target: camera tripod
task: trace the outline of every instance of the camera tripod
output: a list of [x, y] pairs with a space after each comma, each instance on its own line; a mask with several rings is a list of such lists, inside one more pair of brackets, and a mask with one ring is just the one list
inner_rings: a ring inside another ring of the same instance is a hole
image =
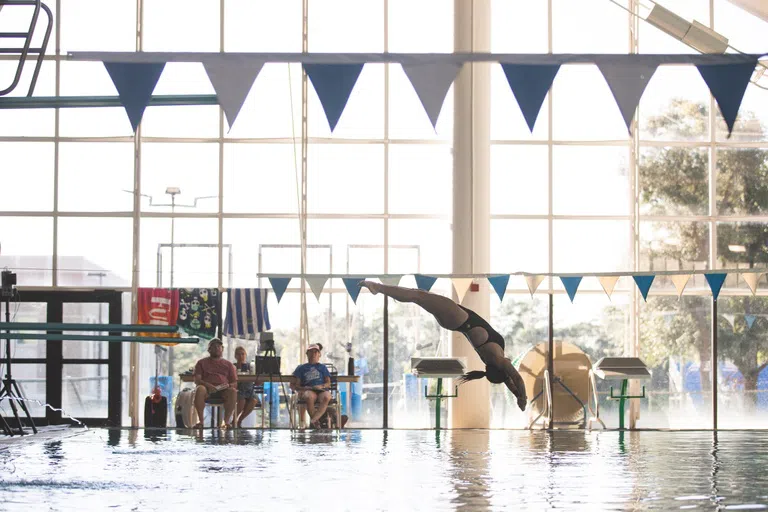
[[[5, 377], [2, 381], [2, 386], [0, 389], [0, 402], [7, 397], [15, 419], [18, 426], [18, 435], [24, 435], [25, 434], [19, 412], [17, 408], [17, 404], [25, 414], [28, 422], [35, 434], [38, 432], [26, 405], [22, 397], [17, 383], [12, 377], [11, 344], [11, 338], [6, 340], [6, 373]], [[5, 318], [6, 324], [10, 324], [10, 296], [4, 296], [3, 299], [5, 303]], [[0, 415], [1, 422], [5, 433], [10, 436], [14, 436], [14, 431], [5, 419]], [[6, 331], [10, 334], [10, 328]]]

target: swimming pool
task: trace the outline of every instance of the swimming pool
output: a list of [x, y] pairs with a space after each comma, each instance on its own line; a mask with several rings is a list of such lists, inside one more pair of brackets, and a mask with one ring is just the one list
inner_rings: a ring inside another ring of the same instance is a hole
[[239, 510], [541, 510], [547, 508], [575, 510], [768, 509], [768, 432], [724, 431], [679, 432], [487, 431], [443, 431], [438, 438], [434, 431], [347, 431], [340, 433], [292, 433], [288, 431], [205, 431], [194, 436], [188, 431], [159, 432], [98, 429], [48, 441], [30, 439], [0, 446], [0, 510], [112, 510], [116, 511]]

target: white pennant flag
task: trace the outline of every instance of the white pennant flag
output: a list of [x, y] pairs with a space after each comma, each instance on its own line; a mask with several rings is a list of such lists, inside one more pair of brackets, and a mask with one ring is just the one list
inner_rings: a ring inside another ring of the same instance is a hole
[[403, 276], [401, 275], [391, 275], [387, 276], [379, 276], [378, 278], [383, 284], [393, 286], [398, 286]]
[[326, 282], [327, 282], [328, 278], [327, 276], [315, 276], [311, 277], [305, 277], [306, 282], [309, 284], [311, 290], [319, 302], [320, 298], [320, 295], [322, 292]]
[[598, 279], [603, 289], [610, 299], [613, 291], [618, 280], [620, 276], [599, 276]]
[[725, 314], [721, 316], [731, 325], [732, 329], [734, 329], [735, 315], [733, 314]]
[[410, 81], [426, 112], [434, 129], [447, 93], [462, 67], [462, 62], [435, 62], [433, 63], [419, 63], [411, 64], [401, 63], [403, 70]]
[[762, 278], [763, 273], [745, 273], [741, 275], [747, 284], [752, 292], [753, 295], [755, 295], [757, 288], [757, 282]]
[[674, 275], [670, 276], [671, 279], [675, 287], [678, 294], [678, 298], [680, 298], [691, 276], [690, 274], [686, 274], [682, 275]]
[[649, 81], [655, 72], [658, 65], [657, 63], [646, 63], [632, 62], [616, 61], [612, 60], [596, 64], [606, 80], [619, 108], [628, 130], [630, 129], [633, 117], [642, 95]]
[[539, 275], [525, 275], [525, 279], [531, 295], [532, 297], [533, 295], [540, 284], [545, 278], [545, 276]]
[[473, 282], [473, 278], [452, 278], [451, 280], [458, 297], [459, 301], [457, 302], [461, 303], [467, 291]]
[[216, 93], [218, 101], [224, 112], [231, 129], [253, 84], [264, 64], [264, 60], [259, 60], [248, 57], [228, 54], [218, 54], [203, 58], [202, 62], [211, 83]]

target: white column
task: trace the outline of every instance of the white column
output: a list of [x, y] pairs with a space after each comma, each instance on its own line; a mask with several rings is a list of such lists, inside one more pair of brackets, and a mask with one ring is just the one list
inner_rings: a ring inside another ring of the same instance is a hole
[[[454, 99], [455, 105], [453, 151], [453, 273], [458, 275], [489, 272], [490, 251], [490, 63], [466, 63], [454, 84]], [[454, 46], [456, 52], [490, 52], [490, 0], [454, 0]], [[458, 398], [449, 400], [450, 422], [451, 428], [488, 428], [490, 424], [490, 383], [484, 379], [470, 382], [460, 389]], [[478, 279], [479, 292], [468, 291], [462, 304], [485, 318], [489, 319], [489, 285], [486, 279]], [[484, 366], [474, 350], [463, 335], [452, 333], [452, 357], [467, 357], [469, 370], [485, 370]]]

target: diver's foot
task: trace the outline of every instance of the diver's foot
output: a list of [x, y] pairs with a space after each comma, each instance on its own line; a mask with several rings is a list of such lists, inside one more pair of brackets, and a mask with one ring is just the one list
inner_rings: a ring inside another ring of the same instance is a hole
[[358, 283], [358, 286], [367, 288], [374, 295], [378, 294], [380, 290], [381, 285], [378, 283], [371, 281], [363, 280]]

